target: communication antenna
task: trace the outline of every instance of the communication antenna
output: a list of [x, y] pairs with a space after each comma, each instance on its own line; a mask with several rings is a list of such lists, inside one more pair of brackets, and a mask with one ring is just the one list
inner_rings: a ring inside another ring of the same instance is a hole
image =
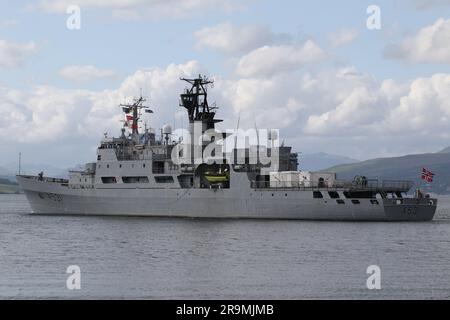
[[21, 160], [22, 154], [23, 153], [19, 152], [19, 167], [18, 174], [21, 175]]

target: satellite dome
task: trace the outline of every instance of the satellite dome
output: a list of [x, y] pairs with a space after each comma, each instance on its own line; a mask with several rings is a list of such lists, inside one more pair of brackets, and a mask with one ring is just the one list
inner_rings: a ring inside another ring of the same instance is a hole
[[172, 134], [172, 129], [170, 125], [167, 124], [163, 126], [162, 129], [162, 133], [165, 134]]

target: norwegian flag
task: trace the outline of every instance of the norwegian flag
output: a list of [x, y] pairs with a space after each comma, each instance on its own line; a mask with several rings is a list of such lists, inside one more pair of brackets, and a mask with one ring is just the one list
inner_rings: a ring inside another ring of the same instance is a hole
[[133, 121], [133, 116], [127, 115], [126, 116], [127, 121]]
[[433, 182], [433, 181], [435, 174], [428, 170], [424, 168], [422, 168], [422, 172], [421, 179], [429, 183]]

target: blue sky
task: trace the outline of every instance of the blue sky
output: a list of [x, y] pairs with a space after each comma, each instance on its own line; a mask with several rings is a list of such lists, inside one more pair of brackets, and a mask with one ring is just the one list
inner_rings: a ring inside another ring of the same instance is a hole
[[[0, 141], [3, 150], [0, 165], [14, 161], [19, 151], [25, 152], [30, 162], [44, 162], [64, 167], [94, 159], [95, 147], [105, 129], [115, 135], [114, 124], [119, 131], [117, 104], [141, 87], [156, 106], [155, 126], [168, 122], [183, 123], [181, 113], [175, 121], [172, 113], [179, 111], [175, 105], [179, 87], [175, 81], [161, 87], [161, 82], [185, 73], [204, 72], [217, 79], [217, 86], [211, 93], [220, 105], [225, 125], [232, 126], [240, 115], [250, 127], [255, 118], [259, 126], [278, 127], [297, 150], [307, 153], [323, 151], [364, 159], [372, 157], [434, 151], [449, 145], [450, 125], [449, 81], [450, 73], [450, 0], [332, 1], [282, 1], [260, 0], [236, 1], [214, 0], [134, 0], [112, 1], [90, 0], [39, 0], [35, 1], [1, 1], [0, 7], [0, 66]], [[67, 14], [64, 9], [69, 4], [78, 4], [81, 10], [81, 30], [66, 29]], [[367, 6], [375, 4], [381, 9], [382, 30], [367, 30]], [[426, 107], [424, 99], [430, 102], [430, 110]]]
[[[223, 64], [223, 57], [220, 53], [196, 49], [194, 33], [201, 28], [224, 22], [231, 22], [238, 25], [258, 24], [269, 26], [273, 32], [286, 33], [298, 40], [312, 38], [326, 47], [328, 33], [344, 28], [354, 28], [360, 30], [362, 36], [351, 45], [339, 49], [334, 52], [343, 61], [380, 78], [393, 77], [397, 79], [405, 79], [449, 70], [450, 66], [424, 65], [417, 65], [412, 68], [407, 64], [383, 59], [383, 49], [387, 43], [394, 42], [406, 34], [415, 32], [421, 27], [431, 24], [439, 17], [447, 18], [450, 13], [450, 7], [437, 6], [424, 10], [418, 9], [413, 1], [376, 1], [382, 12], [382, 22], [384, 28], [380, 31], [370, 31], [366, 29], [366, 8], [375, 2], [369, 1], [344, 0], [339, 3], [327, 0], [311, 1], [286, 0], [282, 1], [256, 0], [249, 1], [245, 8], [230, 12], [210, 9], [192, 19], [186, 17], [178, 19], [167, 17], [159, 19], [121, 20], [112, 18], [109, 8], [88, 8], [82, 11], [82, 28], [78, 31], [71, 31], [64, 27], [68, 14], [43, 12], [36, 9], [27, 9], [29, 5], [40, 1], [5, 1], [0, 4], [2, 21], [17, 21], [15, 25], [0, 29], [1, 38], [13, 41], [35, 41], [40, 47], [39, 53], [23, 68], [9, 71], [2, 70], [1, 81], [25, 87], [33, 80], [37, 83], [48, 83], [74, 87], [69, 83], [61, 83], [57, 76], [58, 69], [67, 64], [94, 64], [99, 67], [115, 69], [124, 77], [140, 68], [158, 66], [163, 67], [171, 63], [198, 59], [212, 73], [228, 73]], [[121, 83], [118, 78], [116, 84]]]

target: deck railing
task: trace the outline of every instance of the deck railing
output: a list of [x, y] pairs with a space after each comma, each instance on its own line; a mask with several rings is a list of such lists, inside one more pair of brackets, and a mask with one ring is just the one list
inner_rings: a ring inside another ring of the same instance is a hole
[[331, 183], [326, 182], [318, 183], [319, 182], [314, 183], [306, 181], [305, 182], [291, 181], [251, 181], [251, 187], [254, 189], [288, 189], [311, 190], [323, 189], [330, 190], [344, 189], [364, 191], [378, 191], [401, 192], [408, 192], [412, 187], [414, 182], [401, 180], [383, 180], [370, 179], [360, 182], [341, 180], [336, 180]]
[[66, 184], [70, 181], [67, 179], [58, 178], [44, 177], [40, 178], [39, 176], [23, 175], [21, 177], [32, 180], [35, 180], [45, 182], [50, 182], [55, 183]]

